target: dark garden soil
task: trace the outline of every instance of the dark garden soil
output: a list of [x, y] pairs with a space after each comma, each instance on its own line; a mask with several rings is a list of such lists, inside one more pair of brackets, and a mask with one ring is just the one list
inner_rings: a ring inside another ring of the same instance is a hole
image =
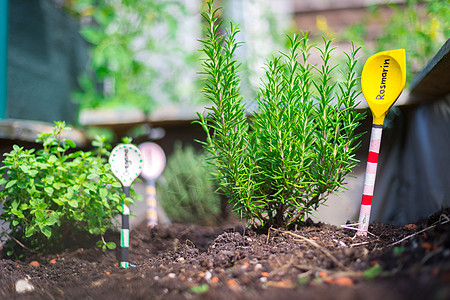
[[[368, 230], [373, 234], [366, 237], [354, 237], [354, 231], [320, 223], [310, 223], [289, 231], [272, 229], [263, 231], [246, 230], [241, 226], [214, 228], [195, 225], [176, 225], [149, 229], [143, 224], [131, 231], [130, 262], [136, 266], [124, 270], [117, 266], [116, 251], [102, 252], [93, 241], [80, 248], [71, 248], [61, 253], [49, 255], [29, 255], [25, 261], [0, 260], [0, 299], [234, 299], [390, 299], [450, 299], [450, 233], [449, 210], [447, 209], [416, 223], [401, 227], [374, 223]], [[19, 293], [21, 285], [34, 290]], [[107, 238], [118, 241], [119, 235], [113, 234]]]

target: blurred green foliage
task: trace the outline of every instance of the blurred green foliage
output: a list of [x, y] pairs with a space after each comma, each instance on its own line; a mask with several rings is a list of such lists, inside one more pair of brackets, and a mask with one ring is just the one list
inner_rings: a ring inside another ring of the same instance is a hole
[[66, 8], [81, 19], [81, 34], [91, 45], [91, 57], [87, 72], [79, 80], [81, 90], [74, 93], [73, 98], [80, 104], [81, 109], [90, 108], [107, 108], [125, 106], [138, 108], [146, 113], [150, 112], [161, 99], [168, 101], [182, 101], [183, 97], [192, 102], [193, 89], [197, 91], [195, 79], [187, 80], [183, 77], [189, 72], [195, 75], [196, 69], [192, 71], [190, 67], [196, 64], [197, 54], [195, 50], [191, 52], [178, 42], [180, 27], [180, 19], [188, 14], [185, 8], [180, 1], [144, 0], [128, 0], [124, 1], [110, 0], [76, 0], [67, 2]]
[[[350, 27], [343, 36], [344, 40], [352, 40], [362, 45], [366, 45], [364, 50], [370, 55], [376, 52], [400, 48], [405, 48], [407, 53], [407, 86], [416, 74], [421, 71], [426, 64], [441, 47], [450, 36], [450, 6], [448, 0], [428, 0], [424, 1], [412, 0], [406, 0], [404, 4], [389, 4], [390, 12], [389, 12], [381, 6], [374, 6], [370, 8], [370, 15], [359, 24]], [[382, 30], [373, 37], [373, 43], [364, 40], [369, 35], [369, 24], [372, 22], [382, 24]]]
[[174, 153], [169, 157], [167, 165], [163, 174], [163, 179], [157, 185], [157, 190], [158, 198], [164, 210], [172, 221], [183, 223], [192, 223], [208, 225], [216, 224], [221, 215], [221, 201], [219, 196], [215, 192], [215, 185], [210, 174], [212, 166], [205, 162], [207, 155], [203, 152], [196, 152], [194, 148], [189, 145], [182, 147], [181, 143], [176, 143]]

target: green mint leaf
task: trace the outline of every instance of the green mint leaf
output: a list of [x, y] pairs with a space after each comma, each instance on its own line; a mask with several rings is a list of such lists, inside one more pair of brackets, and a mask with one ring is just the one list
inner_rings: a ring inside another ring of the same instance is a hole
[[45, 225], [46, 226], [42, 226], [42, 228], [40, 228], [42, 233], [48, 238], [50, 238], [52, 234], [51, 228], [50, 227]]
[[8, 189], [15, 185], [17, 182], [17, 180], [11, 180], [6, 184], [5, 189]]
[[380, 265], [377, 264], [372, 267], [368, 269], [363, 272], [363, 277], [367, 280], [371, 280], [375, 278], [379, 275], [380, 275], [383, 269], [382, 268]]
[[107, 241], [106, 246], [109, 250], [113, 250], [116, 249], [116, 244], [113, 242], [108, 242]]

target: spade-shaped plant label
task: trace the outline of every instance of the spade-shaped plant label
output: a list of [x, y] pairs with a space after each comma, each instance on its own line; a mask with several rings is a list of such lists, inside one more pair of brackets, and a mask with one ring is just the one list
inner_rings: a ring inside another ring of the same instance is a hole
[[361, 77], [361, 85], [364, 96], [372, 112], [373, 117], [373, 121], [369, 147], [369, 151], [364, 182], [363, 192], [359, 219], [358, 224], [358, 235], [363, 236], [367, 235], [374, 192], [378, 162], [384, 120], [387, 113], [390, 108], [395, 102], [403, 90], [406, 80], [406, 58], [405, 49], [396, 49], [377, 53], [368, 58], [364, 66]]
[[406, 56], [405, 49], [397, 49], [377, 53], [368, 58], [363, 68], [361, 79], [361, 85], [364, 96], [372, 112], [374, 124], [382, 125], [385, 117], [389, 109], [395, 102], [403, 90], [406, 82]]
[[122, 185], [127, 187], [131, 185], [134, 180], [139, 176], [142, 171], [144, 163], [142, 154], [140, 150], [135, 146], [131, 144], [120, 144], [113, 149], [109, 158], [109, 162], [111, 165], [111, 169], [114, 175], [118, 178]]
[[158, 144], [151, 142], [146, 142], [139, 145], [139, 148], [142, 152], [144, 159], [144, 164], [143, 168], [142, 175], [146, 180], [154, 180], [160, 176], [163, 171], [165, 166], [166, 160], [165, 154], [163, 150]]

